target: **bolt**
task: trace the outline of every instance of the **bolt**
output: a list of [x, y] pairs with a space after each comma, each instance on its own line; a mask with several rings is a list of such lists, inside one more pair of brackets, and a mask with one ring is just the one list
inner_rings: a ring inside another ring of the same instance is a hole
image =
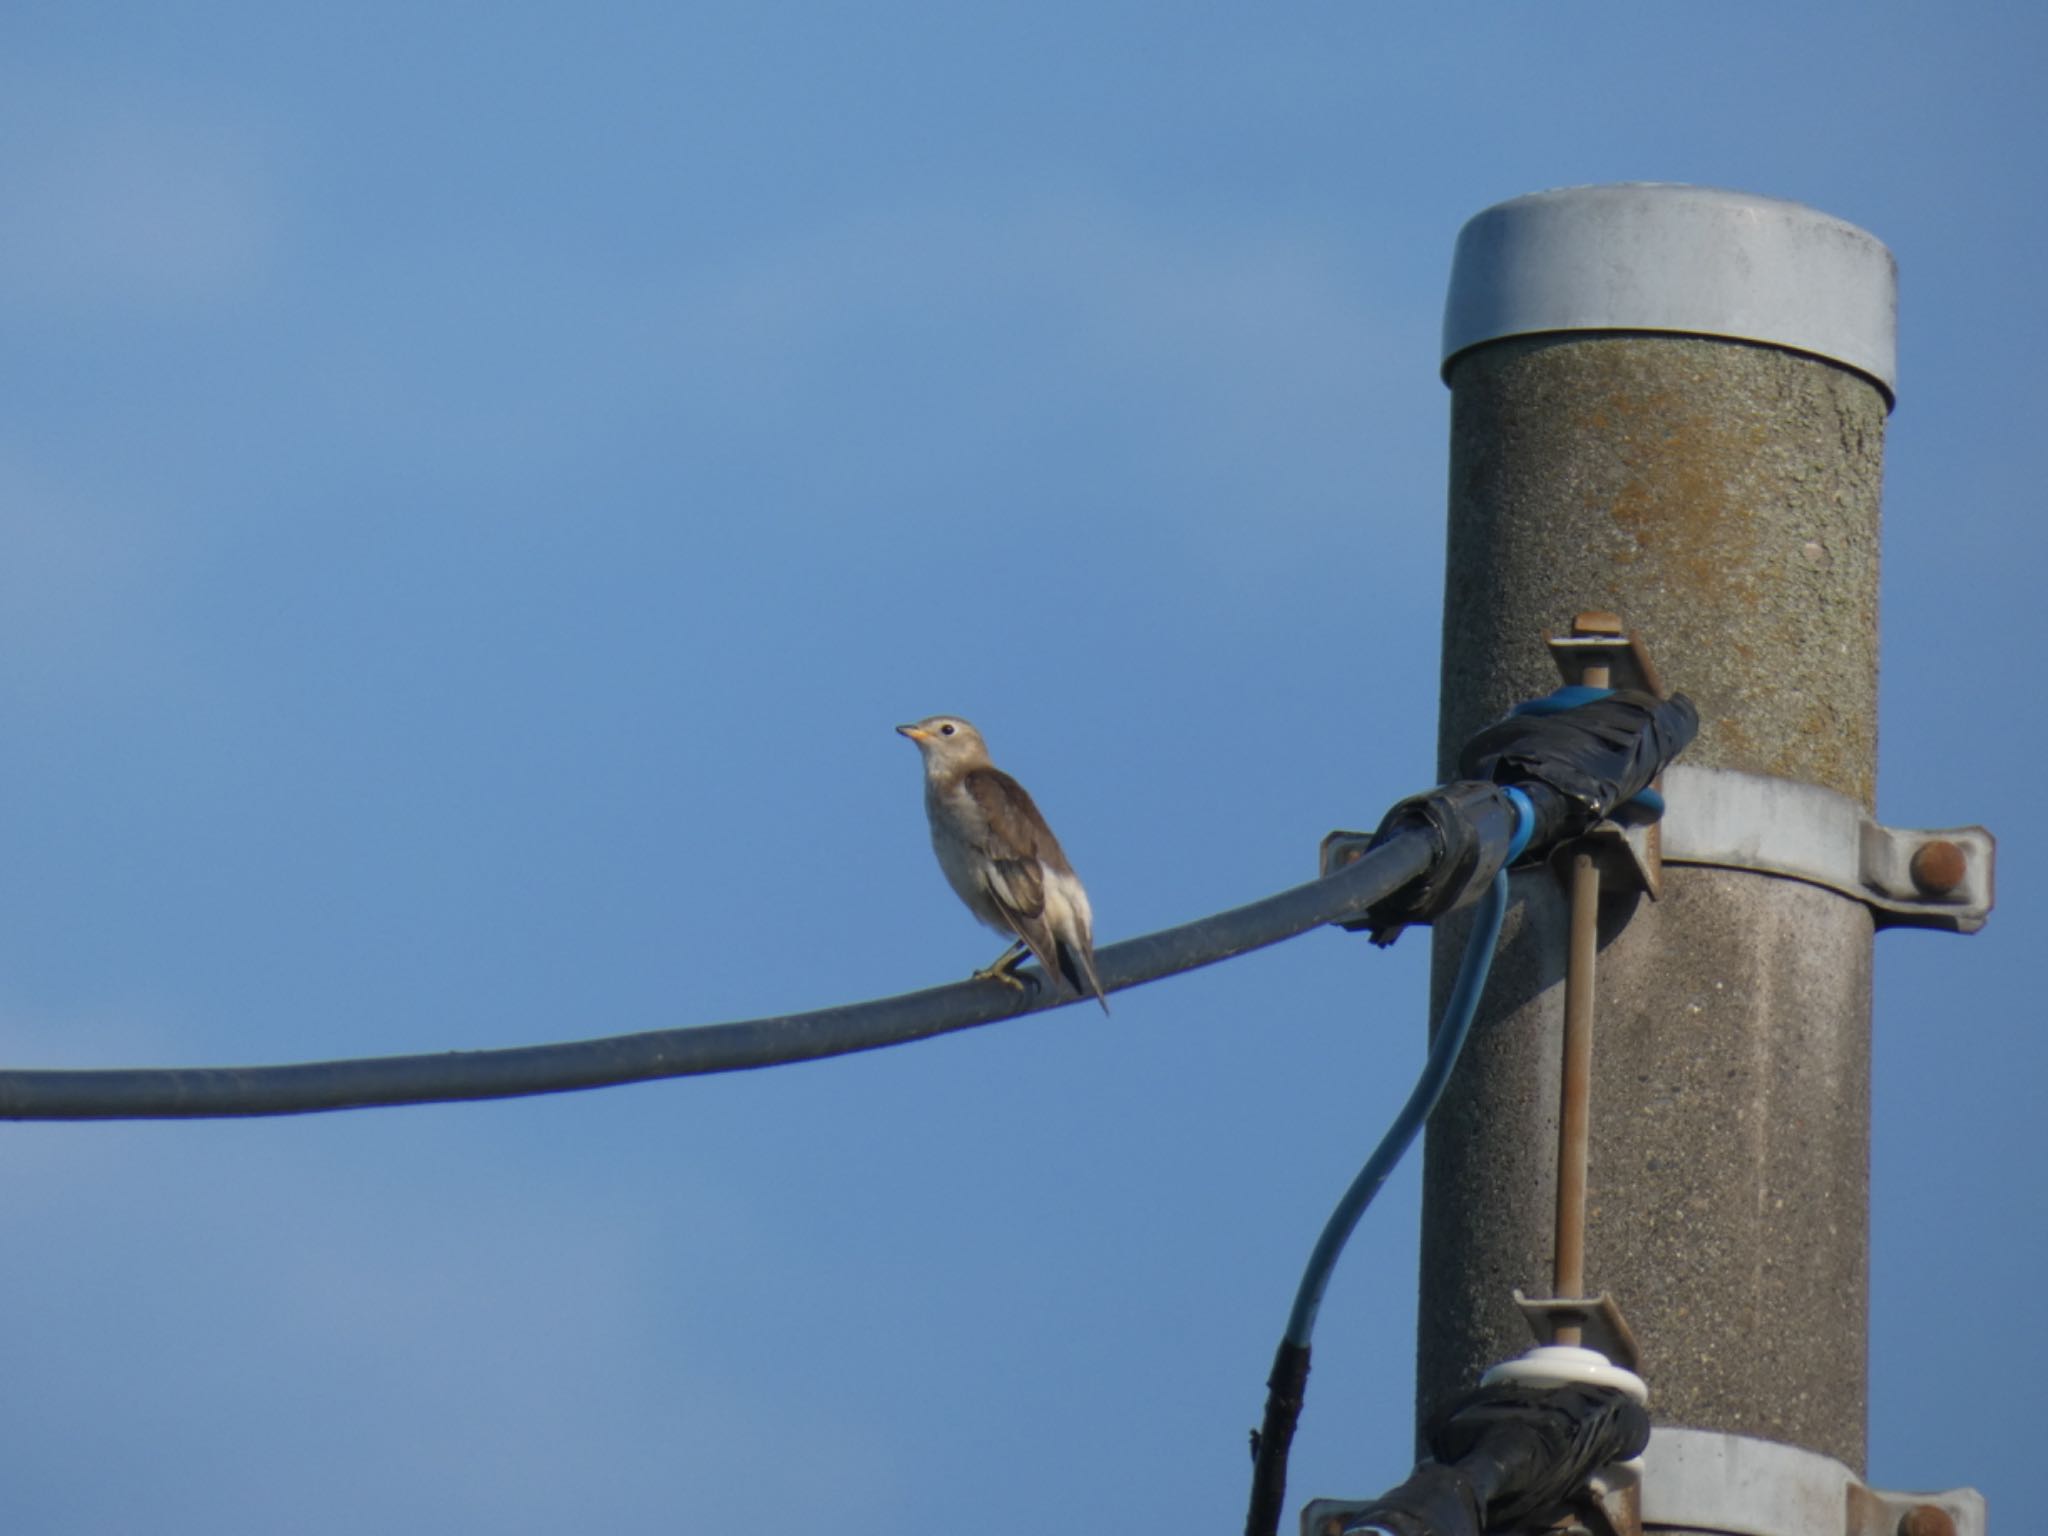
[[1947, 1511], [1935, 1505], [1921, 1504], [1911, 1508], [1900, 1518], [1897, 1536], [1956, 1536], [1955, 1522]]
[[1936, 839], [1923, 844], [1912, 855], [1909, 871], [1914, 884], [1924, 893], [1933, 896], [1948, 895], [1961, 884], [1967, 871], [1967, 856], [1959, 846], [1947, 840]]

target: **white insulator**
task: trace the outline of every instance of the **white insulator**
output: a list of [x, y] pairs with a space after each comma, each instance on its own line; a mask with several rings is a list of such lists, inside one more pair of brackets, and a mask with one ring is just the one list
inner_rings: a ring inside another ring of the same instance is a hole
[[1549, 1345], [1535, 1347], [1521, 1356], [1490, 1368], [1481, 1379], [1485, 1385], [1503, 1382], [1535, 1387], [1557, 1387], [1574, 1384], [1587, 1384], [1610, 1388], [1626, 1394], [1640, 1405], [1647, 1405], [1649, 1393], [1646, 1384], [1634, 1373], [1615, 1365], [1599, 1351], [1577, 1346]]

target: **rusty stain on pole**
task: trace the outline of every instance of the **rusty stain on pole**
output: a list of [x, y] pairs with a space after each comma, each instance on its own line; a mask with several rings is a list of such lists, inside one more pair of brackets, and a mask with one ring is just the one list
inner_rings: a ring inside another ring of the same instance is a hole
[[[1440, 751], [1446, 770], [1462, 740], [1518, 700], [1548, 691], [1555, 673], [1543, 638], [1587, 608], [1623, 613], [1654, 649], [1664, 679], [1699, 703], [1703, 727], [1687, 761], [1801, 779], [1874, 804], [1879, 503], [1884, 429], [1892, 393], [1893, 264], [1882, 244], [1848, 224], [1791, 203], [1686, 187], [1634, 185], [1537, 194], [1483, 212], [1461, 235], [1446, 318], [1445, 375], [1453, 396]], [[1638, 1337], [1657, 1422], [1765, 1436], [1863, 1465], [1867, 1271], [1870, 912], [1848, 896], [1745, 871], [1667, 866], [1658, 903], [1609, 888], [1599, 907], [1599, 1050], [1593, 1062], [1584, 1269], [1618, 1300]], [[1551, 874], [1523, 874], [1487, 1002], [1426, 1144], [1418, 1396], [1425, 1417], [1528, 1339], [1510, 1292], [1541, 1287], [1560, 1258], [1556, 1217], [1567, 896]], [[1446, 924], [1437, 944], [1439, 998], [1454, 966], [1463, 925]], [[1914, 878], [1936, 884], [1949, 873], [1931, 857]]]

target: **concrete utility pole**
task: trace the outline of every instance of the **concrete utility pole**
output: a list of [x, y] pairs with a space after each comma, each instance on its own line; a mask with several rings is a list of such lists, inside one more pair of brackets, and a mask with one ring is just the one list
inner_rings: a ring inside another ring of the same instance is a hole
[[[1638, 1340], [1655, 1423], [1781, 1442], [1862, 1470], [1865, 1455], [1870, 1017], [1873, 926], [1898, 921], [1970, 931], [1989, 907], [1990, 839], [1978, 829], [1897, 833], [1867, 819], [1874, 807], [1880, 495], [1884, 433], [1894, 385], [1894, 262], [1869, 234], [1810, 209], [1774, 200], [1670, 185], [1621, 185], [1539, 194], [1487, 209], [1460, 235], [1446, 317], [1443, 367], [1453, 404], [1439, 770], [1452, 777], [1459, 743], [1510, 706], [1560, 681], [1545, 642], [1584, 610], [1612, 610], [1643, 638], [1665, 682], [1698, 703], [1702, 731], [1672, 779], [1660, 900], [1607, 885], [1600, 905], [1584, 1265], [1587, 1290], [1613, 1294]], [[1426, 1144], [1418, 1396], [1424, 1418], [1532, 1340], [1510, 1293], [1550, 1293], [1568, 901], [1562, 881], [1523, 873], [1487, 1000]], [[1463, 943], [1453, 923], [1435, 949], [1439, 1003]]]

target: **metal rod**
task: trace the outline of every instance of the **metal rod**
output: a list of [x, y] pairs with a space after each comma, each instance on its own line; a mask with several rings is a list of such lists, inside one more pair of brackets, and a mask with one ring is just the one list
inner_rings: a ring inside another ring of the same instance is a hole
[[[1585, 1218], [1589, 1160], [1592, 1047], [1600, 874], [1591, 854], [1581, 851], [1572, 858], [1564, 1027], [1563, 1031], [1552, 1295], [1563, 1299], [1585, 1295]], [[1580, 685], [1602, 689], [1611, 685], [1611, 668], [1603, 662], [1589, 662], [1580, 670]], [[1579, 1345], [1582, 1331], [1577, 1324], [1564, 1324], [1556, 1330], [1556, 1343]]]
[[[1571, 900], [1562, 1055], [1553, 1282], [1553, 1296], [1575, 1298], [1585, 1295], [1585, 1231], [1589, 1153], [1593, 1026], [1600, 872], [1590, 852], [1574, 853], [1571, 866]], [[1578, 1345], [1581, 1331], [1576, 1324], [1557, 1328], [1557, 1343]]]
[[[988, 981], [964, 981], [929, 990], [795, 1015], [519, 1048], [254, 1067], [164, 1069], [0, 1071], [0, 1120], [168, 1119], [281, 1115], [394, 1105], [524, 1096], [769, 1066], [897, 1045], [1076, 1002], [1038, 982], [1022, 993]], [[1214, 963], [1338, 922], [1354, 919], [1431, 869], [1439, 851], [1429, 833], [1413, 831], [1399, 835], [1338, 872], [1228, 911], [1107, 947], [1097, 957], [1104, 988], [1116, 990]], [[1027, 968], [1019, 976], [1030, 985], [1038, 973]]]

